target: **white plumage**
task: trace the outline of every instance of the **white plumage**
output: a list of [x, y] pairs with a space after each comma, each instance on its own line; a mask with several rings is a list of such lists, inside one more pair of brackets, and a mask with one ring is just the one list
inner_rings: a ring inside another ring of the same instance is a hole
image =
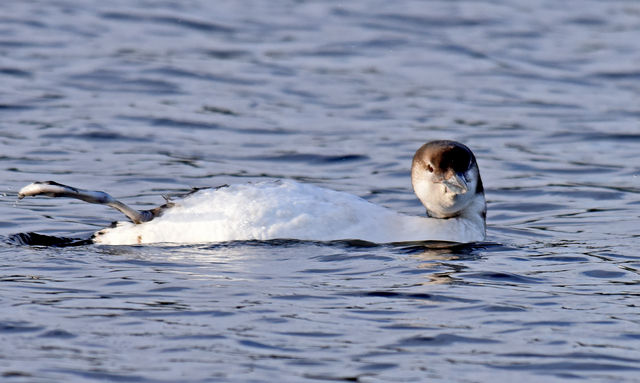
[[137, 225], [129, 222], [121, 222], [115, 227], [101, 230], [93, 237], [96, 243], [116, 245], [165, 242], [180, 243], [197, 243], [255, 239], [262, 240], [281, 238], [324, 241], [346, 239], [358, 239], [380, 243], [427, 240], [440, 240], [462, 242], [478, 241], [484, 239], [484, 232], [479, 230], [464, 219], [454, 218], [447, 220], [405, 215], [371, 203], [354, 195], [288, 180], [235, 185], [218, 189], [207, 189], [199, 191], [179, 201], [157, 218]]

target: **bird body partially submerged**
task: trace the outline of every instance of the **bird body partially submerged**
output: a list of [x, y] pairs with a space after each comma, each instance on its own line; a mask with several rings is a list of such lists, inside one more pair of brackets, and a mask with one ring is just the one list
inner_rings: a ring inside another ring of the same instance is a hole
[[290, 180], [270, 181], [194, 191], [183, 198], [151, 210], [137, 211], [103, 192], [84, 190], [49, 181], [30, 184], [20, 191], [19, 197], [43, 195], [54, 197], [69, 197], [112, 207], [124, 213], [132, 222], [119, 222], [115, 226], [95, 232], [92, 242], [105, 244], [180, 243], [198, 243], [243, 240], [293, 239], [322, 241], [348, 239], [357, 239], [380, 243], [431, 240], [459, 242], [484, 241], [486, 207], [483, 188], [475, 158], [467, 146], [451, 141], [435, 141], [422, 146], [414, 157], [412, 168], [412, 183], [417, 196], [427, 209], [427, 216], [410, 216], [376, 205], [356, 196]]

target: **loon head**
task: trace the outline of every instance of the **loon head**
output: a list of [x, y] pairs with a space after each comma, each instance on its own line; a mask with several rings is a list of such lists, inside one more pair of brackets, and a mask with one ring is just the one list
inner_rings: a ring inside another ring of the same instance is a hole
[[440, 140], [428, 142], [418, 149], [413, 158], [411, 173], [412, 184], [415, 193], [425, 207], [429, 216], [439, 218], [449, 218], [474, 214], [480, 214], [484, 222], [486, 214], [486, 204], [484, 196], [484, 191], [477, 163], [474, 154], [467, 146], [455, 141]]

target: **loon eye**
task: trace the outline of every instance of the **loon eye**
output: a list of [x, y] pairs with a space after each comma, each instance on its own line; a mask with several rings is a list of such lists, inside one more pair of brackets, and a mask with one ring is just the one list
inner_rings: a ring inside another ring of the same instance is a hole
[[431, 173], [433, 173], [434, 169], [431, 164], [428, 164], [427, 166], [427, 170]]

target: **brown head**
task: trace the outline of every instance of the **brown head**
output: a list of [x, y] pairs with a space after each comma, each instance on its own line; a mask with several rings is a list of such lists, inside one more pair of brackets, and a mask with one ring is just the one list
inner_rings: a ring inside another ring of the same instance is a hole
[[484, 191], [474, 153], [466, 146], [456, 141], [440, 140], [430, 142], [419, 148], [413, 158], [411, 175], [413, 187], [416, 194], [426, 208], [430, 216], [441, 218], [448, 218], [461, 215], [469, 207], [475, 203], [476, 207], [484, 206]]

